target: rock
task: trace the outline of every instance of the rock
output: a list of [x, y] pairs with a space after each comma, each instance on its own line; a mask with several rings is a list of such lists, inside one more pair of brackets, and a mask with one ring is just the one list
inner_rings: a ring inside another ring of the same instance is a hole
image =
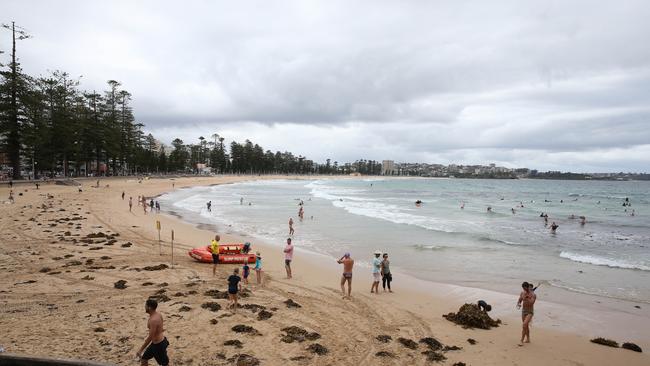
[[375, 352], [375, 356], [380, 357], [394, 358], [396, 356], [392, 353], [387, 351], [380, 351], [376, 353]]
[[149, 282], [145, 282], [141, 284], [143, 285], [141, 286], [150, 286], [154, 284], [155, 283]]
[[221, 305], [215, 302], [207, 302], [203, 304], [200, 306], [204, 309], [207, 309], [213, 312], [216, 312], [220, 310], [221, 309]]
[[393, 338], [389, 335], [379, 335], [375, 337], [379, 342], [386, 343], [390, 342], [392, 339]]
[[80, 279], [85, 280], [94, 280], [94, 277], [89, 276], [91, 275], [87, 275], [84, 277]]
[[39, 272], [44, 273], [50, 272], [52, 270], [48, 267], [44, 267], [40, 269]]
[[467, 341], [469, 344], [474, 345], [478, 342], [477, 341], [471, 338], [468, 338]]
[[130, 242], [129, 242], [122, 244], [121, 247], [126, 248], [131, 247], [132, 245], [132, 243]]
[[293, 299], [289, 299], [283, 302], [286, 304], [287, 308], [301, 308], [301, 305], [300, 305], [292, 300]]
[[258, 335], [259, 333], [256, 329], [252, 327], [247, 325], [240, 324], [232, 327], [231, 330], [238, 333], [245, 333], [249, 334]]
[[627, 342], [626, 342], [622, 344], [621, 348], [627, 349], [630, 350], [641, 353], [642, 351], [641, 347], [633, 343]]
[[399, 344], [400, 343], [405, 347], [411, 349], [416, 349], [418, 346], [418, 344], [414, 341], [413, 340], [401, 337], [399, 338], [398, 339]]
[[432, 350], [428, 350], [421, 353], [425, 355], [426, 355], [428, 361], [432, 361], [439, 362], [443, 361], [447, 359], [444, 355], [438, 352], [436, 352]]
[[228, 340], [223, 343], [224, 346], [234, 346], [234, 347], [239, 349], [243, 348], [243, 345], [241, 341], [237, 340]]
[[467, 365], [463, 362], [457, 362], [452, 365], [453, 366], [465, 366]]
[[218, 324], [218, 320], [216, 319], [212, 319], [211, 318], [210, 323], [214, 325]]
[[498, 319], [494, 320], [485, 312], [481, 310], [477, 304], [463, 304], [457, 313], [450, 313], [442, 316], [446, 319], [460, 325], [464, 328], [470, 328], [489, 329], [492, 327], [497, 327], [502, 322]]
[[178, 292], [173, 295], [174, 296], [179, 297], [183, 297], [187, 296], [185, 294], [181, 292]]
[[165, 282], [163, 282], [157, 285], [159, 287], [167, 287], [169, 284]]
[[96, 332], [105, 332], [105, 329], [101, 327], [98, 327], [93, 330]]
[[185, 305], [179, 308], [179, 312], [189, 312], [191, 309], [191, 307]]
[[265, 310], [261, 310], [258, 314], [258, 320], [266, 320], [272, 317], [273, 315], [273, 313]]
[[108, 260], [112, 258], [108, 256], [103, 256], [99, 258], [103, 260]]
[[603, 345], [611, 347], [618, 348], [619, 346], [617, 342], [609, 339], [601, 338], [603, 337], [599, 337], [597, 338], [591, 339], [591, 342], [594, 343]]
[[151, 266], [147, 266], [143, 268], [146, 271], [154, 271], [163, 270], [169, 268], [166, 264], [158, 264], [160, 265]]
[[434, 351], [440, 350], [443, 346], [439, 341], [434, 338], [430, 337], [428, 337], [420, 339], [419, 343], [426, 344], [429, 348], [430, 349]]
[[325, 347], [317, 343], [314, 343], [307, 347], [307, 350], [318, 355], [324, 355], [328, 353], [328, 349]]
[[118, 281], [114, 283], [114, 287], [118, 289], [126, 289], [127, 287], [126, 285], [127, 281], [125, 280], [118, 280]]

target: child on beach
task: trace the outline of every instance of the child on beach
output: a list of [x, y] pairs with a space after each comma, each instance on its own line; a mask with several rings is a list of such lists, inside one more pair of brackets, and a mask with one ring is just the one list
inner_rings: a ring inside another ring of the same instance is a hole
[[242, 268], [243, 283], [244, 282], [247, 286], [248, 282], [248, 277], [250, 273], [250, 268], [248, 264], [248, 262], [245, 262]]
[[241, 291], [241, 279], [239, 276], [239, 269], [235, 268], [232, 275], [228, 279], [228, 289], [229, 303], [228, 307], [236, 311], [238, 304], [238, 292]]
[[260, 285], [262, 284], [262, 258], [260, 252], [258, 252], [260, 251], [256, 252], [256, 260], [254, 270], [255, 268], [257, 284]]

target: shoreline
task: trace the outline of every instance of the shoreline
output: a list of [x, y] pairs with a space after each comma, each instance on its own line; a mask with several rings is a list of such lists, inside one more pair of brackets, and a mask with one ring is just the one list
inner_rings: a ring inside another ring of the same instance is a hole
[[[601, 336], [598, 332], [602, 327], [601, 319], [607, 319], [607, 323], [620, 325], [608, 331], [611, 337], [631, 338], [650, 347], [650, 333], [644, 331], [645, 327], [639, 324], [646, 324], [650, 329], [650, 303], [575, 291], [544, 283], [537, 292], [540, 299], [538, 302], [540, 309], [547, 309], [537, 314], [534, 323], [547, 329], [556, 329], [564, 332], [586, 334], [595, 337]], [[468, 286], [456, 283], [439, 282], [419, 277], [394, 265], [394, 274], [403, 279], [399, 284], [415, 292], [420, 296], [433, 296], [438, 301], [457, 303], [456, 309], [465, 302], [474, 302], [478, 299], [484, 299], [496, 305], [490, 315], [516, 320], [520, 314], [513, 308], [519, 293], [508, 292], [503, 288], [499, 289]], [[304, 254], [309, 268], [320, 268], [329, 271], [336, 271], [330, 274], [339, 276], [337, 266], [324, 265], [323, 260], [333, 262], [337, 259], [330, 255], [296, 247], [296, 252]], [[218, 229], [219, 225], [196, 213], [186, 211], [190, 217], [185, 217], [174, 208], [171, 214], [175, 219], [194, 226], [200, 230]], [[242, 232], [222, 227], [221, 232], [227, 232], [238, 242], [248, 241], [273, 251], [281, 251], [283, 245], [271, 243], [264, 239]], [[371, 274], [368, 266], [361, 267], [357, 264], [354, 272], [362, 272], [366, 282], [370, 283]], [[438, 293], [448, 293], [450, 298], [434, 295]], [[552, 300], [543, 300], [551, 295]], [[284, 268], [275, 268], [280, 272]], [[370, 255], [362, 260], [369, 260]], [[201, 188], [200, 185], [190, 188]]]
[[[572, 364], [576, 362], [591, 364], [609, 364], [613, 363], [644, 364], [648, 359], [647, 355], [590, 344], [587, 337], [540, 326], [532, 328], [534, 343], [522, 348], [516, 347], [520, 325], [516, 316], [492, 311], [504, 320], [504, 325], [491, 331], [466, 330], [443, 319], [441, 315], [458, 309], [463, 299], [476, 296], [477, 290], [401, 277], [396, 294], [367, 295], [370, 279], [369, 270], [356, 267], [353, 285], [353, 302], [340, 300], [338, 284], [340, 268], [334, 261], [326, 262], [320, 256], [297, 249], [293, 265], [295, 274], [292, 280], [284, 280], [281, 248], [248, 236], [222, 235], [222, 243], [248, 240], [263, 253], [265, 270], [271, 279], [264, 287], [250, 286], [254, 293], [248, 301], [273, 304], [280, 297], [290, 296], [303, 305], [305, 313], [282, 314], [279, 309], [273, 319], [285, 319], [288, 323], [297, 322], [320, 331], [323, 337], [322, 344], [330, 347], [330, 355], [310, 360], [317, 364], [355, 364], [380, 361], [373, 353], [382, 346], [374, 343], [372, 334], [392, 333], [418, 338], [432, 334], [446, 344], [458, 344], [464, 350], [447, 353], [448, 365], [461, 360], [470, 364], [502, 364], [506, 363], [547, 364]], [[162, 239], [167, 254], [169, 250], [169, 231], [172, 227], [176, 234], [173, 277], [154, 272], [145, 274], [167, 282], [195, 279], [206, 286], [211, 282], [211, 266], [194, 262], [186, 253], [188, 249], [207, 243], [213, 232], [200, 229], [190, 223], [166, 214], [144, 216], [141, 210], [135, 210], [128, 220], [121, 218], [129, 211], [117, 196], [122, 189], [129, 190], [128, 196], [163, 194], [171, 189], [171, 182], [167, 179], [138, 182], [123, 180], [110, 181], [111, 187], [92, 192], [86, 212], [92, 212], [100, 226], [112, 228], [134, 244], [139, 253], [155, 252], [144, 256], [122, 253], [125, 249], [105, 247], [129, 267], [136, 265], [130, 261], [169, 263], [169, 254], [158, 257], [155, 220], [160, 220], [163, 228]], [[66, 289], [63, 293], [73, 297], [93, 292], [81, 281], [73, 281], [73, 289], [58, 277], [39, 274], [35, 265], [21, 272], [16, 269], [1, 284], [11, 292], [1, 294], [1, 300], [15, 310], [26, 293], [41, 293], [45, 298], [58, 296], [47, 291]], [[202, 312], [189, 319], [168, 318], [169, 337], [183, 329], [185, 335], [194, 335], [189, 344], [204, 344], [204, 334], [196, 333], [195, 326], [213, 333], [223, 321], [242, 317], [264, 333], [270, 333], [266, 326], [238, 312], [235, 316], [220, 319], [218, 326], [210, 326]], [[58, 338], [25, 335], [30, 329], [29, 324], [21, 323], [22, 316], [20, 312], [10, 316], [4, 315], [0, 324], [11, 333], [0, 337], [0, 343], [11, 353], [17, 339], [38, 340], [43, 348], [35, 344], [21, 348], [44, 351], [57, 344]], [[143, 333], [142, 287], [133, 285], [134, 293], [121, 296], [125, 308], [134, 310], [121, 315], [123, 321], [136, 322], [126, 327]], [[267, 352], [247, 348], [248, 353], [267, 358], [262, 362], [272, 364], [286, 361], [287, 355], [297, 353], [281, 343], [277, 352], [261, 345]], [[194, 186], [258, 179], [259, 177], [175, 178], [176, 184]], [[172, 353], [186, 362], [189, 354], [199, 363], [201, 348], [193, 350], [179, 339], [172, 342]], [[422, 364], [420, 356], [395, 344], [390, 346], [399, 357], [392, 362]], [[35, 274], [39, 280], [51, 280], [49, 285], [32, 291], [12, 284]], [[71, 187], [48, 185], [40, 190], [69, 198], [67, 204], [78, 203], [73, 197], [78, 197]], [[494, 303], [496, 309], [514, 306], [516, 298], [508, 295]], [[135, 274], [128, 269], [104, 275], [110, 279]], [[83, 358], [86, 353], [72, 346], [67, 355]], [[619, 342], [632, 341], [647, 349], [647, 340], [617, 338]], [[20, 232], [12, 231], [15, 241], [8, 244], [21, 247]], [[100, 352], [101, 356], [112, 362], [126, 362], [125, 358], [112, 358]], [[1, 228], [11, 224], [8, 218], [22, 215], [4, 215]], [[165, 315], [175, 312], [166, 302], [161, 309]], [[477, 346], [470, 346], [464, 341], [469, 337], [479, 340]], [[3, 212], [21, 206], [22, 197], [16, 205], [2, 207]], [[141, 342], [138, 332], [129, 343], [137, 345]], [[540, 300], [537, 310], [541, 313], [548, 304]], [[114, 298], [116, 290], [111, 288], [102, 290]], [[366, 352], [355, 358], [346, 353], [358, 351]], [[88, 252], [81, 250], [85, 254], [106, 254], [107, 250]], [[613, 329], [609, 329], [599, 336], [612, 337]], [[102, 303], [93, 303], [89, 310], [101, 307]], [[228, 329], [219, 328], [218, 333], [226, 336]], [[218, 266], [227, 272], [235, 266]], [[16, 221], [25, 226], [26, 217]], [[34, 204], [42, 201], [43, 197], [35, 197]], [[580, 312], [569, 316], [584, 317]], [[415, 288], [401, 287], [407, 283]], [[185, 297], [181, 300], [195, 305]], [[624, 329], [624, 323], [614, 328]], [[8, 267], [3, 260], [3, 270]]]

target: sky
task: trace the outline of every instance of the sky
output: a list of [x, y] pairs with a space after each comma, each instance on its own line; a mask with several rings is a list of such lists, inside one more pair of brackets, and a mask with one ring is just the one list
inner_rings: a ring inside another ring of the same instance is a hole
[[[646, 0], [596, 1], [349, 1], [62, 1], [0, 0], [0, 23], [15, 21], [34, 37], [18, 43], [18, 53], [24, 72], [42, 76], [55, 69], [81, 77], [81, 87], [88, 90], [104, 90], [108, 79], [116, 79], [132, 94], [135, 117], [158, 139], [167, 145], [177, 136], [189, 144], [218, 133], [228, 141], [249, 139], [269, 150], [287, 150], [322, 163], [327, 158], [343, 163], [363, 159], [450, 164], [496, 164], [500, 166], [583, 172], [650, 172], [650, 2]], [[9, 51], [9, 32], [0, 32], [0, 50]]]

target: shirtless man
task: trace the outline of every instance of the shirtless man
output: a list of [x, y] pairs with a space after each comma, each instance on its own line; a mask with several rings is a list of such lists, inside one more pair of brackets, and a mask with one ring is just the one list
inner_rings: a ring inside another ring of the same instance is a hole
[[147, 324], [149, 333], [143, 344], [136, 355], [141, 361], [141, 365], [146, 366], [151, 358], [155, 358], [156, 362], [160, 365], [165, 366], [169, 364], [169, 359], [166, 352], [169, 343], [163, 333], [164, 332], [162, 315], [156, 311], [158, 305], [156, 300], [152, 299], [147, 299], [145, 306], [145, 311], [150, 315]]
[[[343, 272], [340, 284], [343, 295], [343, 299], [344, 298], [350, 299], [351, 291], [352, 272], [353, 270], [354, 260], [350, 257], [350, 253], [345, 253], [343, 257], [336, 262], [343, 265]], [[348, 286], [347, 297], [345, 291], [345, 284], [346, 280], [348, 282]]]
[[294, 233], [293, 223], [294, 223], [292, 218], [290, 218], [288, 223], [289, 225], [289, 235], [293, 235]]
[[520, 294], [517, 304], [517, 309], [522, 308], [522, 323], [523, 321], [521, 338], [519, 346], [523, 346], [524, 343], [530, 343], [530, 332], [529, 325], [532, 320], [534, 313], [534, 304], [536, 300], [536, 295], [531, 286], [526, 281], [522, 285], [523, 290]]

